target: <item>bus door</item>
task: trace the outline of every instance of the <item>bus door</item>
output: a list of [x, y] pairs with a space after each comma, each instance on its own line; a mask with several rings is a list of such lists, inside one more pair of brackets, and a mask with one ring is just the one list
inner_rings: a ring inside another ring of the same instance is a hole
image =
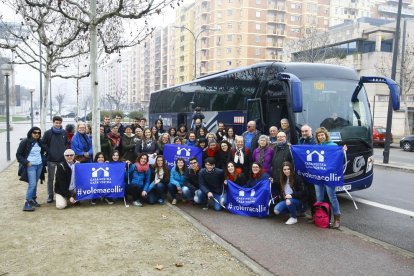
[[286, 99], [282, 98], [267, 98], [269, 99], [265, 99], [264, 110], [264, 116], [265, 126], [264, 133], [268, 135], [268, 131], [271, 126], [276, 126], [280, 129], [280, 122], [282, 118], [286, 118], [290, 120], [288, 113]]
[[260, 98], [256, 98], [252, 99], [248, 99], [247, 102], [247, 122], [251, 121], [255, 121], [256, 123], [256, 129], [263, 131], [264, 124], [263, 121], [263, 114], [262, 103]]
[[178, 113], [177, 116], [177, 127], [182, 124], [183, 124], [187, 125], [187, 113]]

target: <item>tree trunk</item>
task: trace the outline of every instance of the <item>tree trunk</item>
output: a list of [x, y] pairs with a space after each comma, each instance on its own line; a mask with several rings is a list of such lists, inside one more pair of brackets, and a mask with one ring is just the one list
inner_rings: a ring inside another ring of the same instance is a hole
[[[49, 86], [51, 74], [50, 66], [51, 62], [50, 58], [47, 54], [46, 59], [47, 59], [46, 63], [46, 66], [44, 76], [43, 88], [42, 93], [42, 100], [43, 100], [40, 112], [40, 127], [43, 132], [43, 134], [46, 130], [46, 124], [47, 114], [49, 95], [48, 97], [49, 91]], [[49, 53], [49, 49], [46, 49], [46, 53]]]

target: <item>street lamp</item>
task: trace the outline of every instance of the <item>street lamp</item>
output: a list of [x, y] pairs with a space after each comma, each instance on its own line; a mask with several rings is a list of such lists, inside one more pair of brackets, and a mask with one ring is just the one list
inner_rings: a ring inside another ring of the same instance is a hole
[[31, 88], [30, 90], [29, 88], [30, 94], [30, 107], [31, 113], [30, 111], [31, 122], [31, 126], [33, 129], [34, 124], [33, 117], [34, 113], [33, 115], [33, 94], [35, 89]]
[[197, 77], [197, 41], [201, 33], [205, 32], [206, 31], [217, 31], [217, 29], [204, 28], [199, 32], [196, 34], [188, 28], [184, 26], [173, 26], [174, 28], [185, 29], [190, 32], [193, 37], [194, 41], [194, 70], [193, 79], [196, 79]]
[[6, 130], [7, 136], [6, 141], [7, 161], [11, 161], [10, 154], [10, 109], [9, 90], [9, 76], [11, 76], [12, 72], [12, 68], [10, 64], [3, 64], [1, 68], [1, 70], [4, 75], [6, 79], [6, 106]]

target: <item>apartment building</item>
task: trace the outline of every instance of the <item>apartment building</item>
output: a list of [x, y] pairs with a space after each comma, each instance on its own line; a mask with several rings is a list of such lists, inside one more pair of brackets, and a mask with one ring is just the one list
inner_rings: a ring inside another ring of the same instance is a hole
[[329, 26], [333, 26], [341, 24], [345, 22], [351, 22], [356, 20], [362, 17], [373, 17], [373, 12], [378, 4], [384, 1], [378, 0], [331, 0], [330, 3]]
[[[384, 0], [380, 1], [375, 1], [377, 2], [372, 11], [372, 16], [376, 18], [394, 20], [396, 20], [397, 16], [399, 0]], [[402, 0], [402, 4], [401, 17], [404, 18], [414, 18], [414, 1], [412, 0]]]

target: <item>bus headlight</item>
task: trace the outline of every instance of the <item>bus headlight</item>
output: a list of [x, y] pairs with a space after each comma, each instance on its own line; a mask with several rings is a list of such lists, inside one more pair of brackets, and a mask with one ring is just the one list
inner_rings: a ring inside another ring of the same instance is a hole
[[367, 160], [366, 173], [370, 172], [373, 168], [374, 160], [373, 156], [369, 156]]

